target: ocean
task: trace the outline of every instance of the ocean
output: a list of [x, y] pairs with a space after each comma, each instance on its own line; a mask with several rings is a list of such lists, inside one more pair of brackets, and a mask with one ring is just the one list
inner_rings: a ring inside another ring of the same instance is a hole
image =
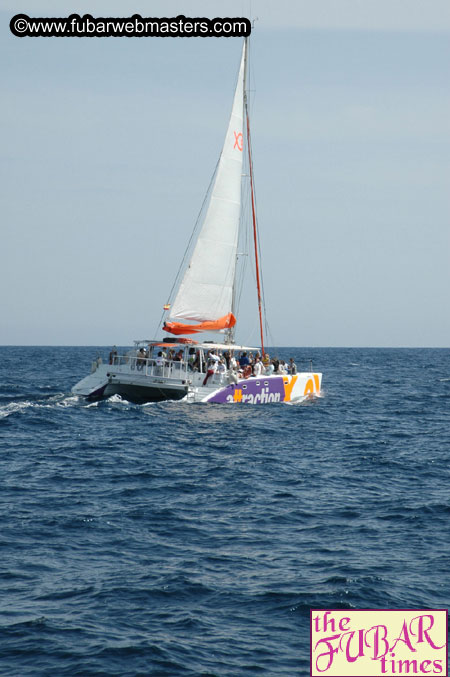
[[100, 354], [106, 359], [110, 347], [0, 347], [0, 509], [0, 677], [145, 676], [236, 677], [254, 675], [293, 677], [309, 675], [309, 609], [448, 608], [450, 599], [450, 352], [445, 349], [268, 349], [286, 360], [293, 356], [299, 368], [323, 371], [323, 397], [297, 405], [211, 405], [176, 402], [136, 405], [116, 398], [93, 404], [72, 396], [69, 388], [90, 371], [91, 360]]

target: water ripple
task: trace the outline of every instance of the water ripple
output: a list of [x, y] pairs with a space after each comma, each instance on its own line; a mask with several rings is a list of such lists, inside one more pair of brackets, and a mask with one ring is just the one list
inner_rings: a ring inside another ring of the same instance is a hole
[[[448, 540], [450, 475], [448, 409], [450, 382], [441, 376], [446, 373], [446, 351], [433, 350], [322, 349], [314, 351], [314, 363], [324, 371], [324, 397], [287, 406], [247, 407], [194, 405], [184, 402], [135, 405], [117, 397], [91, 404], [69, 394], [69, 385], [89, 370], [93, 348], [30, 348], [27, 360], [18, 361], [21, 349], [0, 347], [2, 376], [0, 390], [1, 491], [2, 529], [0, 656], [1, 677], [136, 675], [284, 676], [309, 675], [309, 613], [311, 608], [445, 608], [450, 597]], [[302, 362], [304, 350], [288, 349], [279, 356]]]

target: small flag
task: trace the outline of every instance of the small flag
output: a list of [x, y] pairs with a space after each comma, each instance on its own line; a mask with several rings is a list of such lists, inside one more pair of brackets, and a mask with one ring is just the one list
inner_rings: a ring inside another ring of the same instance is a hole
[[171, 306], [169, 305], [171, 304], [167, 303], [164, 306], [164, 310], [169, 310]]

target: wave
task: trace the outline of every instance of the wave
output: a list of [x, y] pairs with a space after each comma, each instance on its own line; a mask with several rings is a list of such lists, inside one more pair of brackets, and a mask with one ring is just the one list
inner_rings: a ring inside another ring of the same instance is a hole
[[316, 393], [304, 396], [300, 396], [289, 401], [283, 402], [282, 404], [293, 406], [305, 405], [309, 405], [313, 404], [318, 400], [325, 398], [325, 393], [323, 391], [319, 394]]
[[9, 404], [0, 407], [0, 418], [6, 418], [11, 415], [18, 413], [20, 413], [26, 409], [30, 407], [36, 406], [34, 402], [28, 401], [21, 401], [17, 402], [10, 402]]
[[86, 408], [92, 406], [78, 396], [61, 393], [56, 395], [41, 397], [35, 399], [31, 398], [20, 399], [18, 398], [8, 402], [7, 404], [0, 405], [0, 419], [4, 419], [16, 414], [20, 414], [29, 409], [47, 409], [54, 410], [60, 408], [70, 408], [74, 407], [81, 408]]
[[127, 400], [123, 398], [119, 394], [115, 394], [107, 398], [106, 402], [116, 404], [125, 404], [127, 405], [131, 403]]

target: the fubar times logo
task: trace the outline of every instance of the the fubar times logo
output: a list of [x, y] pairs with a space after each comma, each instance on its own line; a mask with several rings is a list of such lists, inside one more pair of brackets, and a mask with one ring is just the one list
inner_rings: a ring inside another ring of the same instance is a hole
[[388, 677], [435, 676], [448, 677], [448, 656], [447, 652], [448, 638], [448, 611], [444, 609], [434, 610], [322, 610], [310, 611], [310, 653], [311, 657], [310, 672], [311, 677]]

